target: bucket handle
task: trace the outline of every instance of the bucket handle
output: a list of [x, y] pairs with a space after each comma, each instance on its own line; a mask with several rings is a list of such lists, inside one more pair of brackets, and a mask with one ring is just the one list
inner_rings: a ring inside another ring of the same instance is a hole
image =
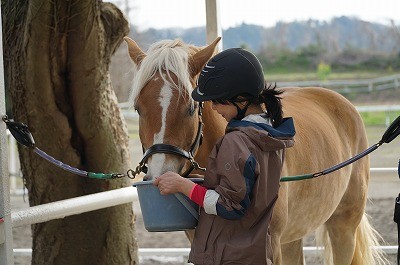
[[174, 195], [185, 208], [189, 211], [192, 216], [196, 218], [197, 221], [198, 219], [198, 211], [184, 198], [182, 194], [178, 193], [175, 193]]

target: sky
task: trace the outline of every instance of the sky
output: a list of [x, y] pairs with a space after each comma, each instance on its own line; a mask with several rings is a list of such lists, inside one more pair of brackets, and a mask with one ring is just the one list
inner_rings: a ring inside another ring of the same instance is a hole
[[[243, 23], [260, 25], [266, 27], [274, 26], [278, 22], [282, 22], [301, 21], [311, 19], [326, 21], [330, 21], [333, 17], [346, 16], [355, 17], [366, 21], [377, 22], [389, 25], [392, 18], [398, 26], [400, 23], [400, 0], [305, 0], [219, 0], [219, 11], [221, 27], [225, 29], [239, 25]], [[205, 0], [108, 0], [118, 5], [121, 9], [125, 10], [125, 4], [129, 3], [130, 10], [129, 21], [140, 30], [145, 30], [149, 28], [160, 28], [179, 27], [186, 28], [198, 26], [203, 26], [206, 24], [205, 9]]]

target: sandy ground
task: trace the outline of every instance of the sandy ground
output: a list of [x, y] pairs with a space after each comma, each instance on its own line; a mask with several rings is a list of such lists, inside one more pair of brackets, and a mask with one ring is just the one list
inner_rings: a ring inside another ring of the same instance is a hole
[[[383, 196], [373, 198], [368, 202], [367, 209], [372, 224], [378, 231], [384, 240], [383, 245], [397, 245], [397, 229], [393, 221], [394, 199], [396, 193], [389, 192], [389, 190], [396, 189], [400, 191], [399, 183], [390, 182], [386, 182], [384, 186], [388, 188], [388, 192]], [[138, 243], [140, 248], [188, 248], [190, 245], [184, 233], [185, 232], [162, 232], [150, 233], [145, 230], [138, 200], [133, 202], [133, 208], [136, 215], [136, 226]], [[14, 240], [14, 248], [31, 248], [31, 237], [30, 226], [17, 228], [13, 230]], [[185, 257], [169, 258], [160, 256], [152, 258], [142, 259], [140, 263], [146, 265], [155, 264], [181, 265], [185, 263]], [[29, 206], [23, 200], [23, 196], [12, 196], [12, 205], [13, 209], [23, 208]], [[313, 254], [305, 256], [307, 264], [322, 264], [321, 260]], [[30, 264], [30, 257], [15, 257], [15, 264], [26, 265]], [[305, 245], [310, 246], [314, 246], [313, 235], [306, 237]], [[391, 264], [395, 264], [395, 255], [390, 255]], [[383, 184], [378, 179], [375, 184]]]
[[[370, 221], [375, 229], [379, 232], [383, 239], [382, 245], [397, 245], [397, 229], [393, 221], [394, 199], [400, 191], [400, 181], [395, 173], [381, 173], [377, 174], [373, 174], [370, 181], [369, 192], [370, 200], [367, 205], [367, 212], [370, 217]], [[140, 209], [139, 203], [136, 199], [133, 203], [133, 208], [136, 215], [136, 226], [138, 243], [140, 248], [186, 248], [190, 247], [189, 243], [184, 232], [154, 233], [147, 232], [144, 227]], [[377, 151], [371, 157], [371, 167], [395, 167], [400, 156], [397, 147], [400, 140], [398, 139], [388, 147], [383, 146], [381, 150]], [[14, 240], [14, 248], [31, 248], [31, 237], [30, 226], [17, 228], [13, 230]], [[175, 265], [180, 265], [185, 264], [186, 257], [170, 258], [163, 256], [143, 259], [142, 258], [140, 263], [146, 265], [156, 265], [160, 264]], [[13, 210], [28, 207], [28, 198], [21, 196], [12, 196], [11, 201]], [[141, 155], [138, 141], [132, 141], [132, 147], [134, 160], [134, 164], [140, 159]], [[306, 261], [308, 265], [313, 265], [322, 264], [321, 260], [317, 255], [312, 254], [306, 256]], [[385, 128], [374, 128], [370, 134], [377, 134], [369, 141], [374, 144]], [[24, 265], [30, 264], [30, 257], [23, 257], [17, 256], [15, 259], [15, 264]], [[305, 239], [305, 246], [311, 246], [315, 245], [312, 234]], [[391, 264], [395, 264], [395, 255], [388, 255]]]

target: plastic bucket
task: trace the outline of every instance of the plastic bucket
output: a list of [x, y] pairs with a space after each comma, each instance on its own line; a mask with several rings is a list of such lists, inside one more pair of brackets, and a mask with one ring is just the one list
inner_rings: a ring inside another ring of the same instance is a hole
[[[137, 189], [139, 201], [146, 230], [150, 232], [158, 232], [183, 231], [193, 229], [197, 226], [198, 218], [199, 206], [184, 195], [179, 193], [167, 195], [161, 195], [158, 188], [153, 185], [154, 180], [148, 181], [141, 181], [133, 184]], [[191, 180], [197, 183], [203, 182], [203, 179], [199, 178], [191, 178]]]

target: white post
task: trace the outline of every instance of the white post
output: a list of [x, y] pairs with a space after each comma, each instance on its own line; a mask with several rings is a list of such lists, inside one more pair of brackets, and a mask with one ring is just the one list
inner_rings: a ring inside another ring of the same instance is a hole
[[[6, 127], [4, 122], [0, 120], [0, 219], [0, 264], [9, 265], [14, 264], [13, 255], [13, 249], [12, 226], [11, 218], [10, 199], [9, 180], [8, 165], [7, 161], [8, 157]], [[4, 72], [3, 63], [2, 28], [1, 19], [0, 22], [0, 115], [2, 116], [6, 114], [5, 101]], [[1, 6], [0, 8], [0, 15], [1, 13]]]
[[14, 137], [10, 134], [8, 135], [9, 157], [9, 164], [8, 162], [9, 168], [10, 188], [10, 193], [16, 193], [17, 189], [17, 179], [19, 171], [18, 168], [18, 157], [16, 141]]
[[[205, 0], [206, 4], [206, 28], [207, 44], [209, 44], [213, 42], [217, 37], [222, 37], [222, 30], [219, 18], [219, 0]], [[222, 38], [218, 45], [218, 51], [221, 51], [223, 46], [222, 43], [223, 43], [223, 39]]]

